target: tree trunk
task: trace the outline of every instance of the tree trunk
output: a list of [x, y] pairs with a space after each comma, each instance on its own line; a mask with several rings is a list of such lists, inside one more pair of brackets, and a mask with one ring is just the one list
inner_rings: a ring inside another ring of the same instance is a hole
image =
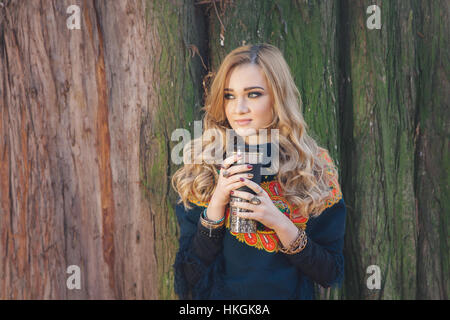
[[415, 80], [417, 90], [415, 146], [415, 164], [414, 185], [418, 225], [417, 278], [417, 299], [448, 299], [450, 294], [449, 225], [449, 214], [450, 210], [448, 197], [449, 193], [450, 171], [449, 139], [450, 135], [449, 124], [449, 114], [450, 88], [449, 77], [450, 71], [449, 46], [449, 31], [450, 5], [448, 1], [422, 1], [414, 3], [414, 18], [417, 22], [415, 26], [418, 75]]
[[[152, 284], [156, 281], [156, 264], [153, 245], [154, 231], [148, 203], [141, 192], [139, 181], [139, 140], [141, 115], [147, 104], [151, 108], [149, 81], [154, 76], [147, 54], [152, 40], [158, 43], [154, 34], [146, 31], [145, 8], [140, 4], [112, 2], [107, 5], [86, 1], [81, 4], [81, 30], [69, 30], [66, 25], [68, 1], [48, 1], [36, 2], [8, 1], [3, 9], [0, 30], [1, 60], [0, 75], [1, 188], [0, 252], [4, 255], [0, 262], [1, 284], [0, 299], [78, 299], [153, 298], [158, 295]], [[66, 288], [67, 267], [76, 264], [81, 270], [81, 290]]]
[[[173, 297], [171, 269], [177, 234], [173, 210], [174, 196], [169, 197], [170, 153], [170, 133], [176, 126], [184, 128], [200, 104], [202, 89], [198, 87], [203, 69], [199, 57], [191, 57], [191, 45], [202, 48], [198, 41], [204, 26], [193, 24], [199, 15], [190, 1], [173, 3], [146, 1], [113, 2], [87, 1], [80, 3], [81, 30], [71, 30], [66, 27], [67, 7], [74, 3], [59, 0], [38, 2], [6, 1], [0, 11], [0, 182], [0, 299], [144, 299]], [[81, 289], [69, 290], [66, 285], [69, 265], [79, 266], [81, 271]]]
[[[413, 182], [414, 168], [414, 114], [416, 106], [416, 90], [414, 82], [415, 56], [414, 46], [415, 36], [412, 29], [412, 8], [409, 2], [353, 1], [344, 1], [342, 5], [343, 15], [343, 29], [348, 47], [345, 54], [349, 60], [343, 80], [350, 89], [350, 94], [345, 97], [343, 108], [345, 135], [349, 142], [343, 146], [348, 170], [345, 179], [346, 187], [344, 191], [352, 207], [349, 211], [346, 264], [346, 294], [347, 298], [370, 299], [414, 299], [416, 289], [416, 267], [417, 229]], [[374, 3], [380, 7], [382, 25], [380, 30], [367, 28], [366, 22], [369, 17], [365, 10]], [[380, 290], [368, 288], [366, 280], [370, 275], [365, 272], [370, 265], [377, 265], [381, 271], [381, 286]]]
[[[344, 103], [340, 106], [344, 109], [343, 136], [350, 141], [344, 145], [343, 152], [345, 159], [344, 195], [348, 195], [351, 205], [346, 242], [346, 297], [362, 299], [401, 299], [446, 298], [448, 289], [448, 218], [445, 214], [448, 177], [443, 160], [448, 159], [448, 127], [444, 127], [445, 119], [440, 116], [448, 114], [448, 77], [444, 72], [450, 66], [443, 56], [448, 50], [448, 41], [444, 30], [448, 30], [449, 7], [447, 2], [407, 1], [342, 1], [343, 35], [348, 58], [343, 71]], [[381, 8], [382, 30], [371, 30], [366, 27], [366, 8], [375, 3]], [[365, 281], [369, 275], [365, 273], [368, 266], [374, 264], [381, 268], [382, 285], [380, 290], [369, 290]]]
[[157, 98], [152, 104], [152, 108], [143, 114], [144, 121], [141, 127], [141, 139], [140, 143], [142, 179], [150, 201], [155, 233], [154, 249], [156, 254], [157, 264], [158, 298], [163, 299], [174, 299], [174, 276], [172, 267], [178, 247], [178, 225], [174, 210], [177, 197], [170, 183], [170, 178], [179, 167], [172, 162], [170, 150], [181, 141], [172, 141], [171, 136], [174, 129], [179, 128], [188, 129], [192, 134], [195, 120], [199, 121], [199, 111], [202, 105], [202, 79], [206, 72], [206, 44], [205, 21], [200, 7], [195, 7], [192, 1], [148, 1], [150, 7], [148, 19], [154, 26], [160, 40], [156, 55], [149, 60], [149, 64], [154, 65], [158, 79], [147, 81], [152, 88]]

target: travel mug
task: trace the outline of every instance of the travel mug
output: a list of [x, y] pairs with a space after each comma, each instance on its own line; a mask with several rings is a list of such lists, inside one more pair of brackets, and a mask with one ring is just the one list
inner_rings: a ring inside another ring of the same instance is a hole
[[[245, 212], [250, 210], [243, 209], [235, 206], [234, 207], [234, 203], [239, 202], [248, 202], [250, 201], [234, 196], [230, 196], [230, 230], [235, 233], [256, 233], [257, 229], [257, 221], [252, 219], [248, 219], [237, 216], [237, 212]], [[258, 184], [262, 183], [261, 182], [261, 153], [253, 152], [243, 152], [244, 157], [239, 160], [234, 165], [246, 164], [250, 164], [254, 167], [245, 173], [252, 173], [253, 177], [249, 179]], [[253, 190], [246, 186], [244, 186], [236, 190], [245, 191], [257, 195]]]

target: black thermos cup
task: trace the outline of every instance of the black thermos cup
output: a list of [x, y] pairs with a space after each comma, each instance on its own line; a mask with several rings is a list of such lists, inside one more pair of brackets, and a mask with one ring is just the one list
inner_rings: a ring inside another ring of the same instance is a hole
[[[241, 218], [236, 215], [237, 212], [244, 212], [249, 210], [236, 207], [234, 205], [235, 202], [248, 202], [250, 201], [234, 196], [230, 196], [230, 230], [235, 233], [256, 233], [257, 229], [257, 221], [250, 219]], [[262, 183], [261, 182], [261, 155], [263, 155], [259, 152], [254, 152], [242, 150], [238, 150], [233, 153], [240, 153], [244, 155], [244, 157], [237, 161], [234, 165], [246, 164], [250, 164], [254, 167], [250, 170], [244, 172], [253, 174], [253, 178], [249, 179], [258, 184]], [[253, 190], [246, 186], [244, 186], [236, 190], [245, 191], [257, 195]]]

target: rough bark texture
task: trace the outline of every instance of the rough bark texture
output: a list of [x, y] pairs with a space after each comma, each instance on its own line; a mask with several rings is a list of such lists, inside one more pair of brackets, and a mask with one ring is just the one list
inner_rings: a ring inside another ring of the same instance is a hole
[[[349, 213], [347, 245], [346, 296], [350, 298], [377, 299], [411, 299], [415, 297], [416, 275], [417, 229], [413, 182], [414, 168], [414, 115], [416, 104], [416, 90], [414, 81], [415, 37], [411, 28], [412, 10], [409, 2], [397, 2], [349, 1], [342, 5], [342, 10], [347, 10], [347, 24], [343, 27], [347, 40], [349, 65], [345, 71], [350, 92], [350, 99], [344, 100], [343, 109], [343, 120], [346, 131], [344, 136], [352, 142], [344, 145], [344, 154], [347, 160], [346, 194], [352, 207]], [[381, 8], [382, 30], [367, 29], [366, 22], [368, 15], [365, 8], [375, 3]], [[378, 265], [381, 270], [381, 290], [368, 290], [365, 279], [369, 276], [365, 270], [371, 265]]]
[[[170, 185], [170, 177], [178, 167], [171, 161], [171, 150], [180, 141], [170, 141], [174, 128], [186, 128], [193, 132], [193, 120], [201, 120], [202, 80], [207, 71], [216, 71], [224, 56], [241, 44], [265, 42], [278, 46], [284, 54], [302, 96], [302, 111], [309, 126], [309, 134], [330, 151], [339, 168], [340, 180], [348, 210], [345, 245], [346, 275], [342, 289], [318, 289], [318, 299], [448, 299], [449, 289], [448, 197], [449, 171], [449, 23], [450, 7], [447, 0], [428, 1], [334, 0], [329, 1], [281, 0], [212, 1], [200, 0], [71, 1], [67, 0], [26, 1], [3, 0], [0, 15], [0, 299], [174, 299], [172, 266], [177, 248], [178, 229], [174, 213], [175, 195]], [[66, 28], [67, 7], [73, 3], [81, 7], [81, 31]], [[374, 264], [381, 268], [382, 290], [368, 290], [366, 268]], [[366, 25], [368, 7], [374, 3], [381, 8], [381, 30], [369, 30]], [[81, 269], [81, 290], [67, 290], [68, 265], [78, 265]]]
[[174, 210], [177, 197], [170, 183], [170, 178], [178, 168], [171, 160], [171, 149], [181, 141], [171, 141], [172, 132], [177, 128], [186, 128], [193, 134], [194, 120], [199, 120], [199, 112], [202, 102], [202, 78], [207, 70], [203, 60], [206, 55], [205, 49], [206, 45], [205, 21], [202, 11], [190, 1], [148, 1], [149, 7], [147, 18], [155, 27], [161, 40], [157, 53], [149, 62], [154, 67], [159, 79], [155, 81], [151, 79], [146, 81], [156, 95], [156, 99], [149, 111], [143, 115], [145, 120], [141, 128], [141, 138], [140, 145], [142, 156], [141, 162], [142, 178], [151, 206], [155, 235], [154, 248], [157, 261], [157, 277], [158, 298], [163, 299], [174, 299], [173, 281], [173, 265], [178, 244], [178, 226]]
[[[449, 7], [447, 2], [407, 1], [342, 1], [341, 6], [342, 35], [344, 46], [342, 69], [342, 129], [343, 141], [348, 140], [343, 146], [344, 181], [344, 192], [350, 205], [346, 244], [346, 276], [345, 297], [363, 299], [442, 299], [448, 297], [448, 208], [447, 204], [448, 168], [448, 72], [449, 68], [448, 51], [448, 31]], [[366, 7], [375, 3], [381, 8], [382, 30], [369, 30], [366, 26]], [[366, 268], [373, 264], [380, 266], [382, 281], [381, 290], [369, 290], [366, 285]]]
[[414, 186], [418, 216], [417, 285], [417, 299], [449, 299], [450, 285], [449, 211], [450, 158], [449, 151], [450, 123], [449, 118], [450, 84], [449, 80], [450, 70], [450, 45], [449, 40], [450, 20], [450, 3], [444, 0], [430, 2], [424, 1], [414, 2], [414, 24], [415, 34], [419, 36], [416, 43], [417, 65], [418, 74], [415, 80], [415, 86], [417, 90], [417, 102], [415, 116], [416, 125], [415, 146], [415, 159]]
[[[147, 85], [153, 81], [153, 67], [150, 63], [151, 51], [159, 45], [159, 40], [146, 23], [144, 3], [132, 2], [77, 2], [81, 9], [81, 30], [69, 30], [66, 26], [66, 9], [73, 1], [7, 1], [1, 10], [0, 35], [0, 171], [1, 175], [0, 206], [0, 298], [6, 299], [157, 298], [157, 289], [154, 285], [157, 279], [154, 246], [154, 229], [147, 200], [141, 191], [139, 171], [140, 156], [139, 139], [143, 110], [152, 108], [152, 88]], [[81, 290], [68, 290], [66, 286], [66, 267], [77, 264], [81, 269]]]

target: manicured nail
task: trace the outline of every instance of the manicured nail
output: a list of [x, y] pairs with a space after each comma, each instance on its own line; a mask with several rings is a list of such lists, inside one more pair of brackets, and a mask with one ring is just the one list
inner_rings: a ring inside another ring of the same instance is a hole
[[245, 179], [241, 177], [240, 180], [241, 182], [245, 181]]
[[232, 194], [234, 194], [234, 191], [229, 192]]
[[248, 167], [246, 168], [252, 169], [254, 167], [250, 164], [246, 166]]
[[249, 177], [247, 178], [252, 178], [253, 177], [253, 173], [252, 175], [251, 173], [247, 175]]

